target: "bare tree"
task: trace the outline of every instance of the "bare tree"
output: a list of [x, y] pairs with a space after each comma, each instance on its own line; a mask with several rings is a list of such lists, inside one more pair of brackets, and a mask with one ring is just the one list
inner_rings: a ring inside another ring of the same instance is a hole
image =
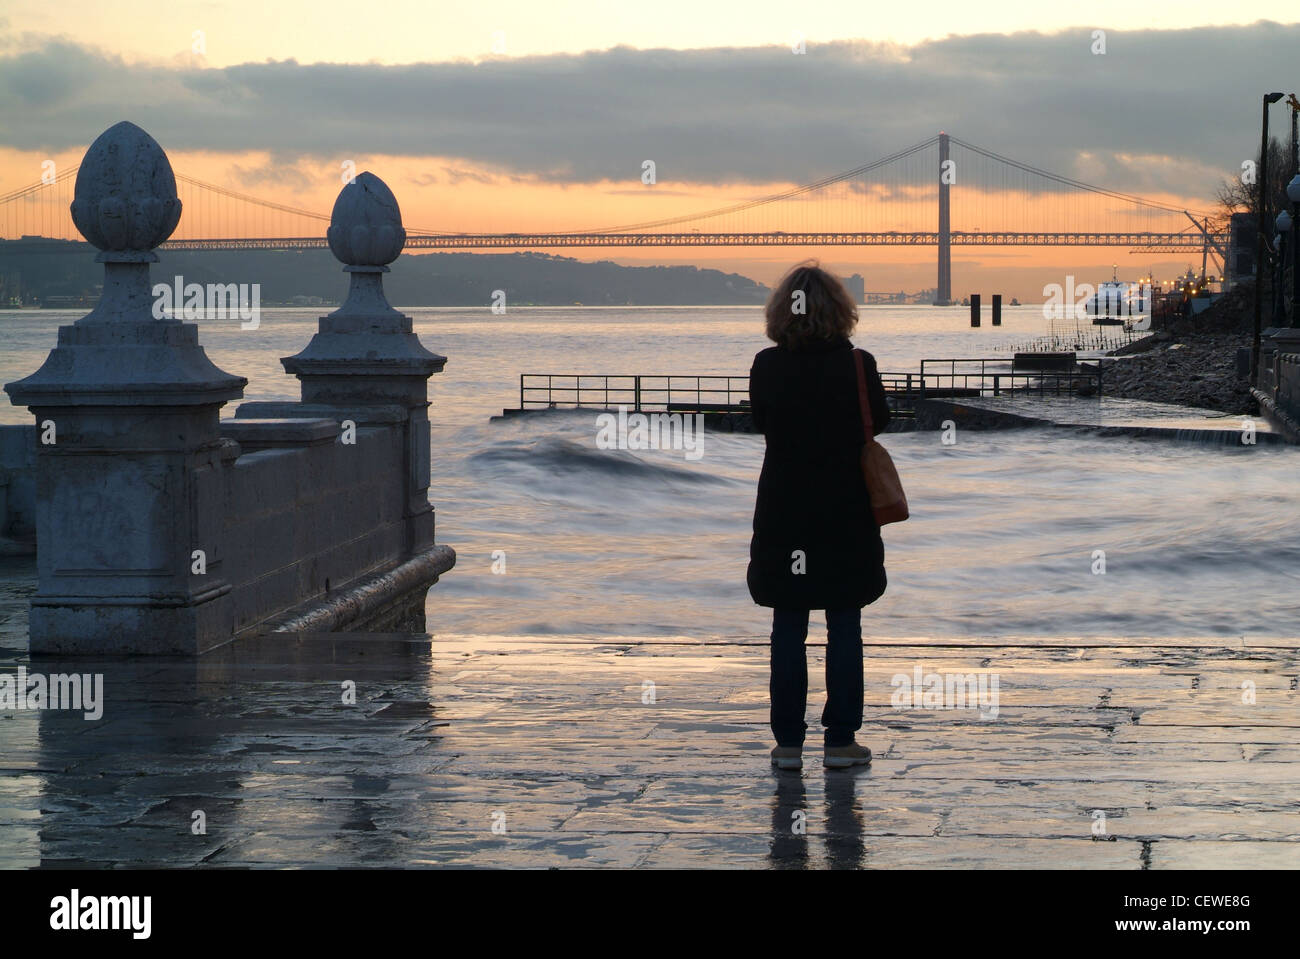
[[[1236, 177], [1222, 180], [1215, 194], [1218, 202], [1217, 218], [1220, 229], [1224, 229], [1232, 214], [1240, 212], [1258, 213], [1258, 182], [1243, 183], [1244, 172]], [[1289, 148], [1285, 147], [1275, 138], [1270, 138], [1268, 147], [1267, 190], [1270, 214], [1290, 205], [1286, 195], [1286, 186], [1294, 174]], [[1261, 167], [1258, 151], [1254, 161], [1256, 172]]]

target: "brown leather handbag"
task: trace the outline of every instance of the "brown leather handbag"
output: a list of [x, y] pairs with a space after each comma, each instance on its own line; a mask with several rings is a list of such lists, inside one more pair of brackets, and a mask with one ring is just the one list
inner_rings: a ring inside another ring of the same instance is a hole
[[905, 520], [909, 517], [908, 503], [895, 465], [887, 450], [875, 440], [862, 350], [854, 349], [859, 399], [866, 441], [861, 453], [861, 467], [876, 521], [881, 526]]

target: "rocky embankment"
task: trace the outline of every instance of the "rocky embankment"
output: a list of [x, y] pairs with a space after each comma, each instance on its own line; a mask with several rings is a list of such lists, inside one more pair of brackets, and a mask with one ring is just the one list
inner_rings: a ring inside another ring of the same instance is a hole
[[1234, 290], [1197, 317], [1174, 321], [1147, 337], [1110, 354], [1119, 358], [1105, 362], [1103, 389], [1104, 395], [1191, 406], [1227, 413], [1255, 412], [1256, 404], [1250, 394], [1248, 378], [1238, 376], [1236, 366], [1237, 349], [1251, 346], [1249, 291]]

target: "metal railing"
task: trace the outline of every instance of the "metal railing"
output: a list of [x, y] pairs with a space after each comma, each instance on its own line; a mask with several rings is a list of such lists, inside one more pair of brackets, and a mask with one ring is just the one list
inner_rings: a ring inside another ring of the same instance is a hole
[[892, 395], [910, 396], [920, 391], [923, 385], [920, 373], [895, 373], [880, 371], [879, 374], [886, 393]]
[[723, 412], [743, 410], [749, 406], [748, 376], [715, 375], [577, 374], [520, 374], [520, 409], [572, 409], [587, 408], [612, 409], [622, 405], [633, 410], [660, 410], [672, 412]]
[[1082, 392], [1100, 395], [1102, 386], [1102, 364], [1077, 364], [1068, 369], [1016, 369], [1011, 361], [1004, 359], [969, 358], [965, 359], [926, 359], [921, 361], [919, 388], [916, 395], [920, 398], [995, 396], [1019, 393], [1031, 393], [1037, 395], [1057, 395]]
[[[615, 409], [622, 406], [631, 410], [681, 412], [745, 412], [749, 406], [749, 377], [728, 375], [646, 374], [520, 374], [519, 410], [566, 409]], [[1014, 369], [1009, 359], [922, 359], [919, 373], [880, 372], [886, 394], [902, 402], [918, 398], [997, 396], [1018, 393], [1055, 394], [1101, 391], [1101, 365], [1084, 365], [1062, 370]]]

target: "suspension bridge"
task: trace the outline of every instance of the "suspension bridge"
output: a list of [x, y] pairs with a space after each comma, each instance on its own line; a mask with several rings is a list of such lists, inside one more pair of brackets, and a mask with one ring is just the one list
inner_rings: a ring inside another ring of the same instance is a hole
[[[578, 249], [595, 247], [934, 246], [938, 248], [936, 303], [951, 303], [951, 249], [955, 246], [1124, 246], [1136, 252], [1197, 252], [1223, 259], [1228, 236], [1212, 229], [1210, 216], [1170, 203], [1096, 186], [1006, 157], [942, 132], [931, 138], [858, 167], [781, 192], [694, 213], [635, 223], [561, 232], [470, 233], [408, 228], [407, 249], [462, 250]], [[329, 216], [246, 194], [175, 173], [184, 213], [178, 228], [164, 250], [304, 250], [324, 247]], [[0, 197], [0, 254], [74, 248], [47, 240], [78, 240], [69, 212], [77, 167]]]

